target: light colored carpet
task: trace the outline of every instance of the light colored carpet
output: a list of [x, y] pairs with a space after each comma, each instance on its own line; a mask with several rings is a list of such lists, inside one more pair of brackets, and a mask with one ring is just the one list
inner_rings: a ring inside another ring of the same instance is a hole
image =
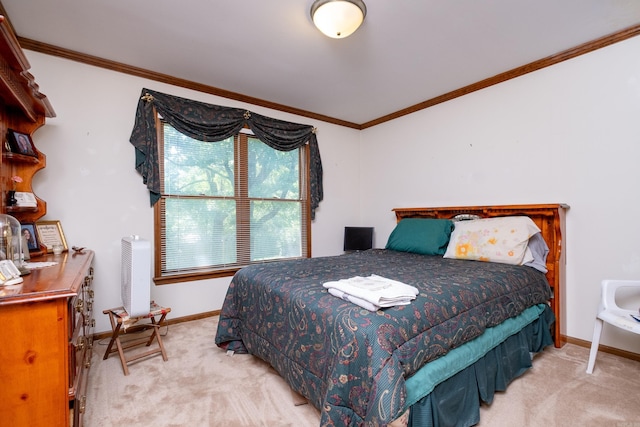
[[599, 352], [593, 374], [586, 374], [586, 367], [589, 353], [589, 349], [567, 343], [562, 349], [549, 347], [534, 358], [533, 367], [510, 384], [506, 392], [497, 394], [491, 406], [482, 405], [479, 426], [486, 427], [537, 426], [640, 427], [640, 362], [634, 361], [605, 353]]
[[163, 339], [168, 358], [165, 363], [159, 355], [129, 365], [129, 376], [124, 376], [117, 353], [112, 354], [107, 360], [102, 360], [108, 339], [94, 345], [93, 364], [90, 371], [85, 422], [86, 427], [109, 426], [199, 427], [204, 426], [318, 426], [320, 413], [310, 405], [295, 406], [291, 390], [269, 365], [250, 355], [235, 355], [231, 357], [215, 345], [214, 340], [218, 316], [169, 326], [167, 334]]
[[[102, 361], [107, 339], [95, 344], [89, 380], [85, 423], [87, 427], [132, 425], [162, 427], [185, 426], [199, 427], [218, 426], [293, 426], [319, 426], [319, 412], [310, 405], [296, 406], [297, 398], [277, 373], [261, 360], [249, 355], [228, 356], [213, 343], [218, 317], [203, 319], [169, 326], [164, 342], [169, 360], [165, 363], [159, 355], [129, 365], [130, 376], [124, 376], [118, 357], [114, 354]], [[640, 363], [600, 352], [593, 375], [585, 374], [588, 350], [568, 343], [562, 349], [548, 348], [534, 359], [534, 367], [510, 385], [507, 392], [497, 394], [492, 405], [481, 407], [481, 427], [542, 426], [593, 426], [640, 427]]]

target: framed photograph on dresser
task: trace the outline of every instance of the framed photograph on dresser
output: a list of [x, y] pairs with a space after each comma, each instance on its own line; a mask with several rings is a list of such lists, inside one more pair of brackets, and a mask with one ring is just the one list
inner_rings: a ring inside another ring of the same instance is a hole
[[29, 251], [40, 250], [36, 232], [35, 229], [34, 224], [23, 223], [21, 226], [22, 231], [21, 232], [23, 239], [23, 246], [26, 244]]
[[35, 225], [39, 242], [47, 248], [47, 252], [49, 253], [53, 252], [54, 246], [61, 245], [64, 251], [68, 250], [67, 244], [61, 225], [60, 221], [56, 220], [51, 221], [38, 221]]
[[19, 132], [9, 128], [7, 138], [11, 152], [30, 156], [37, 157], [37, 153], [34, 145], [30, 135], [26, 133]]

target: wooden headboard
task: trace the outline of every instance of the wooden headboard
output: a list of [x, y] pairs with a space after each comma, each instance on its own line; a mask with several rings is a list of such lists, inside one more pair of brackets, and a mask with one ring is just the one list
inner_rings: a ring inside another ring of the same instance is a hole
[[550, 305], [556, 317], [554, 328], [554, 347], [561, 347], [566, 340], [566, 335], [564, 301], [566, 276], [565, 267], [566, 251], [563, 246], [565, 231], [565, 215], [570, 206], [563, 204], [533, 204], [529, 205], [468, 206], [421, 208], [399, 208], [393, 209], [399, 222], [402, 218], [429, 218], [452, 219], [458, 215], [475, 215], [481, 218], [521, 215], [530, 217], [537, 225], [550, 250], [548, 255], [546, 264], [548, 271], [546, 275], [553, 292]]

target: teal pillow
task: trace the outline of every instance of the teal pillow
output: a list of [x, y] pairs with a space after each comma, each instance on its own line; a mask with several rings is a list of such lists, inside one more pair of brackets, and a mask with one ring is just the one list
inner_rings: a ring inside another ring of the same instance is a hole
[[451, 233], [454, 228], [454, 224], [451, 220], [445, 219], [405, 218], [400, 221], [390, 235], [387, 243], [385, 249], [429, 255], [444, 255], [448, 245]]

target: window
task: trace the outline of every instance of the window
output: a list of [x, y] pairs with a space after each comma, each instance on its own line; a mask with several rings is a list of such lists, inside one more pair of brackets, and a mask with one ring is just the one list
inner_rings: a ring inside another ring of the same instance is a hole
[[155, 283], [168, 283], [231, 275], [241, 267], [251, 264], [278, 260], [308, 257], [310, 253], [308, 241], [309, 218], [307, 145], [289, 152], [275, 150], [248, 133], [242, 133], [219, 142], [201, 142], [182, 134], [166, 123], [161, 123], [159, 135], [160, 153], [161, 198], [156, 205], [156, 246]]

